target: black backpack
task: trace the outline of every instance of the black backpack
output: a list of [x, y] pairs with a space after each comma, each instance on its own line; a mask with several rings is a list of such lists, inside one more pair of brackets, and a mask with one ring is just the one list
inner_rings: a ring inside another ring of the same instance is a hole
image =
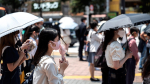
[[34, 69], [28, 79], [27, 79], [21, 84], [33, 84], [33, 77]]

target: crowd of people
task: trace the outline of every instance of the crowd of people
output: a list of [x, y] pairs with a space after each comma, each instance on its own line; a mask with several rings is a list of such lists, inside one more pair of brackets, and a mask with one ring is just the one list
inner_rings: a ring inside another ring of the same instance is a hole
[[[2, 76], [0, 83], [3, 84], [19, 84], [24, 82], [27, 78], [33, 74], [33, 78], [32, 80], [33, 84], [63, 84], [64, 71], [65, 71], [69, 64], [64, 55], [65, 54], [69, 56], [68, 52], [68, 48], [71, 42], [70, 36], [70, 30], [66, 30], [62, 29], [58, 32], [56, 29], [48, 28], [43, 28], [43, 22], [38, 22], [33, 25], [29, 26], [23, 30], [17, 31], [1, 37], [0, 42], [0, 48], [1, 60], [3, 60], [3, 64]], [[135, 27], [127, 28], [110, 29], [103, 32], [99, 32], [100, 27], [98, 25], [98, 20], [93, 20], [87, 28], [86, 24], [86, 18], [81, 18], [81, 23], [77, 32], [77, 37], [79, 41], [79, 61], [83, 61], [83, 48], [87, 56], [87, 60], [89, 64], [89, 71], [91, 76], [90, 81], [101, 81], [94, 77], [95, 65], [95, 58], [96, 54], [99, 50], [100, 46], [102, 46], [102, 51], [104, 56], [106, 60], [105, 59], [106, 67], [101, 67], [102, 77], [102, 84], [133, 84], [135, 76], [135, 72], [136, 66], [139, 62], [139, 70], [142, 74], [142, 77], [144, 84], [149, 84], [150, 73], [150, 59], [149, 55], [150, 51], [150, 33], [145, 33], [144, 31], [150, 23], [143, 24], [140, 28]], [[59, 51], [63, 58], [59, 60], [60, 67], [57, 67], [53, 57], [51, 55], [54, 49]], [[139, 37], [139, 43], [137, 46], [136, 38]], [[106, 22], [108, 19], [108, 17], [102, 19]], [[61, 44], [65, 45], [65, 51]], [[142, 53], [139, 57], [138, 52]], [[128, 46], [123, 47], [125, 43]]]
[[32, 84], [63, 84], [63, 78], [65, 69], [67, 68], [69, 64], [65, 57], [63, 56], [59, 61], [60, 66], [58, 67], [57, 67], [53, 57], [51, 55], [54, 49], [55, 50], [59, 50], [62, 55], [64, 55], [66, 51], [64, 49], [61, 45], [60, 38], [61, 38], [58, 31], [54, 29], [50, 28], [43, 28], [43, 22], [38, 22], [33, 25], [29, 26], [23, 30], [13, 32], [0, 38], [0, 51], [2, 63], [2, 73], [1, 71], [2, 77], [0, 81], [0, 84], [20, 84], [24, 83], [25, 79], [28, 80], [29, 76], [33, 76], [32, 80]]
[[[86, 18], [82, 18], [81, 21], [82, 22], [79, 26], [79, 30], [80, 34], [76, 37], [78, 37], [80, 46], [79, 47], [79, 60], [84, 62], [82, 52], [84, 48], [85, 52], [86, 57], [87, 55], [87, 60], [89, 63], [90, 67], [89, 69], [91, 76], [90, 80], [93, 81], [100, 81], [99, 79], [95, 78], [94, 77], [94, 72], [95, 68], [94, 64], [96, 53], [99, 52], [98, 49], [101, 45], [102, 43], [102, 49], [105, 56], [107, 66], [103, 67], [99, 67], [101, 68], [102, 76], [102, 84], [133, 84], [133, 83], [135, 76], [135, 72], [136, 66], [139, 62], [139, 68], [138, 72], [140, 72], [142, 73], [142, 77], [144, 84], [149, 84], [150, 82], [148, 81], [149, 79], [150, 74], [148, 73], [150, 72], [149, 67], [150, 66], [149, 61], [149, 33], [145, 33], [144, 30], [149, 24], [149, 23], [143, 24], [145, 25], [130, 27], [132, 28], [126, 28], [112, 29], [102, 32], [98, 32], [98, 31], [100, 27], [98, 27], [98, 21], [96, 20], [92, 20], [94, 21], [90, 23], [89, 27], [86, 26]], [[123, 47], [126, 43], [127, 45], [125, 48]], [[106, 17], [103, 21], [107, 21]], [[138, 44], [136, 40], [140, 40]], [[138, 52], [139, 53], [140, 51], [141, 55], [139, 56]]]

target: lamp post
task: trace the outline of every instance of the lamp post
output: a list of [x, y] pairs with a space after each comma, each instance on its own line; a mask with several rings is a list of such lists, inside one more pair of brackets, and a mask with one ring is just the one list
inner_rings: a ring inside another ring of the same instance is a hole
[[125, 0], [121, 0], [121, 14], [125, 14]]

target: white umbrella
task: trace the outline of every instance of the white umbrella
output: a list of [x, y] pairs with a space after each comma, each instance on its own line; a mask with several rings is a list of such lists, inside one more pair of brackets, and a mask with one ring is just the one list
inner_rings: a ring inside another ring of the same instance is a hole
[[60, 19], [59, 22], [59, 23], [70, 22], [74, 22], [74, 20], [70, 17], [64, 17]]
[[63, 29], [73, 29], [78, 26], [78, 24], [74, 22], [67, 22], [69, 23], [66, 22], [59, 25], [59, 27]]
[[1, 22], [0, 29], [0, 37], [2, 37], [13, 32], [21, 29], [26, 28], [26, 27], [38, 22], [43, 21], [43, 18], [40, 18], [36, 16], [29, 13], [23, 12], [15, 12], [17, 13], [8, 14], [4, 16], [1, 18], [0, 19], [0, 24]]

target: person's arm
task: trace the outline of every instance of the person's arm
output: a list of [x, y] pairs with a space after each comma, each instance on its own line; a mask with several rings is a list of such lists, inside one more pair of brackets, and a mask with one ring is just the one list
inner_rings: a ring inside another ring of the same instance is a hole
[[123, 65], [129, 57], [130, 56], [124, 56], [126, 57], [119, 61], [113, 61], [114, 65], [114, 69], [117, 70], [123, 66]]
[[64, 71], [60, 70], [60, 74], [59, 72], [58, 74], [55, 66], [57, 66], [53, 63], [49, 63], [51, 64], [46, 65], [44, 68], [46, 75], [49, 81], [48, 80], [49, 84], [63, 84], [63, 77]]
[[19, 65], [22, 60], [24, 56], [24, 53], [22, 52], [20, 52], [20, 56], [18, 60], [16, 62], [12, 63], [7, 63], [8, 70], [11, 72], [15, 70], [14, 69], [18, 66], [19, 66]]
[[146, 42], [147, 41], [144, 36], [144, 32], [143, 31], [140, 35], [140, 38]]
[[27, 59], [25, 55], [19, 64], [19, 66]]
[[126, 53], [122, 53], [123, 51], [123, 50], [120, 44], [116, 42], [110, 45], [110, 54], [112, 58], [114, 66], [112, 67], [116, 70], [117, 70], [122, 67], [124, 63], [125, 63], [127, 59], [132, 57], [132, 53], [131, 52], [127, 52], [127, 54], [122, 60], [121, 57]]
[[136, 61], [136, 65], [137, 64], [139, 60], [138, 49], [138, 48], [135, 41], [131, 40], [129, 43], [130, 52], [131, 50], [133, 53], [133, 55]]

